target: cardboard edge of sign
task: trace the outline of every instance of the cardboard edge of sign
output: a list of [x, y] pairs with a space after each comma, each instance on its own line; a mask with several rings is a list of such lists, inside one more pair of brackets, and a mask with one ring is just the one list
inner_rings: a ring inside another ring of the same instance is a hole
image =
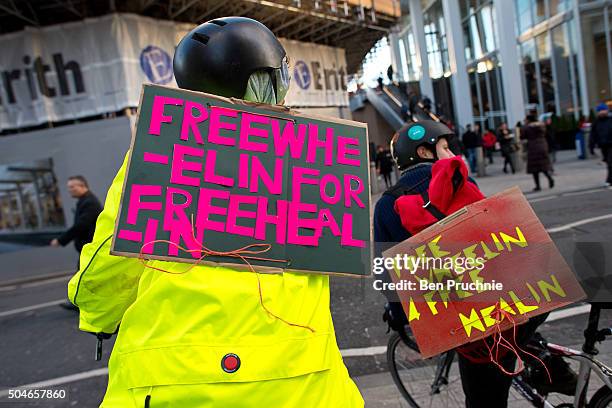
[[[184, 89], [154, 84], [143, 84], [141, 90], [136, 116], [136, 120], [132, 129], [131, 139], [126, 167], [126, 172], [121, 191], [121, 196], [113, 233], [111, 241], [111, 247], [109, 253], [114, 256], [119, 256], [133, 258], [141, 258], [140, 255], [115, 250], [116, 237], [123, 205], [123, 194], [127, 184], [128, 174], [132, 158], [134, 145], [139, 123], [141, 106], [146, 88], [153, 88], [177, 90], [198, 96], [202, 96], [236, 105], [241, 105], [269, 110], [298, 117], [309, 118], [364, 128], [366, 133], [366, 160], [369, 160], [369, 139], [367, 123], [338, 118], [332, 118], [314, 114], [303, 114], [288, 107], [277, 105], [260, 104], [235, 98], [227, 98], [216, 95]], [[269, 267], [257, 265], [252, 266], [257, 273], [280, 274], [285, 272], [360, 278], [367, 278], [373, 275], [371, 268], [373, 256], [373, 234], [372, 223], [370, 223], [369, 231], [370, 237], [370, 248], [368, 256], [369, 274], [359, 275], [347, 272], [331, 272], [307, 270], [297, 270], [285, 268]], [[147, 255], [145, 259], [192, 264], [196, 263], [200, 265], [229, 267], [236, 270], [251, 272], [249, 266], [245, 264], [220, 262], [191, 260], [187, 258], [168, 257], [153, 255]], [[367, 176], [367, 186], [371, 185], [369, 167], [366, 172]], [[368, 200], [370, 211], [372, 207], [371, 190], [369, 191]]]
[[123, 206], [123, 193], [126, 187], [128, 178], [128, 170], [129, 170], [133, 154], [133, 149], [139, 123], [140, 116], [140, 112], [144, 95], [144, 90], [146, 85], [143, 84], [140, 95], [138, 107], [137, 106], [136, 119], [134, 125], [131, 130], [132, 134], [129, 149], [127, 153], [128, 155], [125, 174], [121, 191], [121, 196], [119, 200], [119, 205], [117, 214], [115, 220], [115, 224], [111, 241], [111, 248], [110, 252], [112, 256], [116, 241], [117, 233], [119, 226], [120, 215], [122, 214]]
[[[276, 105], [266, 104], [248, 101], [236, 98], [228, 98], [217, 95], [185, 89], [155, 84], [143, 84], [141, 91], [141, 98], [140, 102], [142, 102], [142, 96], [145, 88], [157, 88], [162, 89], [177, 90], [197, 96], [202, 96], [235, 105], [240, 105], [249, 107], [260, 108], [273, 111], [279, 113], [300, 117], [318, 119], [330, 122], [365, 128], [367, 133], [367, 123], [340, 118], [334, 118], [316, 114], [305, 114], [282, 105]], [[139, 116], [140, 110], [138, 110], [137, 114]]]
[[[117, 251], [111, 249], [109, 253], [114, 256], [118, 256], [141, 259], [145, 261], [153, 260], [179, 263], [186, 264], [197, 264], [198, 266], [225, 267], [244, 272], [252, 272], [251, 268], [246, 264], [224, 262], [206, 261], [197, 259], [181, 258], [146, 254], [146, 256], [140, 256], [136, 253]], [[344, 277], [361, 278], [367, 278], [372, 276], [372, 272], [362, 275], [346, 272], [331, 272], [311, 270], [296, 269], [273, 267], [258, 265], [251, 265], [253, 269], [256, 273], [271, 274], [296, 273], [322, 275], [327, 275]]]

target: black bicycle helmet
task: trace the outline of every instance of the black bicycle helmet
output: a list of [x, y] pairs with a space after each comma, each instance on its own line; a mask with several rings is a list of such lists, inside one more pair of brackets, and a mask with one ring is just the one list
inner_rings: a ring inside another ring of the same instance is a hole
[[417, 122], [406, 123], [393, 137], [390, 144], [390, 149], [393, 159], [401, 172], [416, 163], [428, 161], [421, 158], [417, 155], [417, 148], [422, 145], [429, 146], [435, 153], [435, 146], [441, 136], [449, 138], [455, 134], [443, 123], [431, 120], [425, 120]]
[[[242, 17], [225, 17], [212, 20], [200, 25], [187, 34], [180, 42], [175, 51], [173, 62], [174, 73], [178, 86], [182, 88], [209, 93], [226, 97], [243, 98], [251, 74], [259, 70], [268, 70], [272, 76], [277, 96], [279, 86], [288, 87], [287, 63], [285, 50], [273, 33], [263, 24], [253, 19]], [[287, 82], [283, 84], [276, 83], [279, 76], [272, 75], [275, 70], [282, 70], [281, 79]]]

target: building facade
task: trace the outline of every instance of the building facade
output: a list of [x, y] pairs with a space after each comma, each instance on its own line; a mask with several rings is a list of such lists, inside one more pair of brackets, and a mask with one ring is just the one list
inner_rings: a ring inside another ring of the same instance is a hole
[[399, 24], [390, 36], [393, 66], [399, 81], [407, 82], [433, 100], [439, 113], [450, 118], [462, 128], [471, 123], [480, 123], [482, 128], [495, 128], [505, 121], [512, 127], [530, 111], [554, 114], [560, 130], [574, 129], [582, 115], [588, 117], [598, 102], [612, 102], [612, 0], [407, 0], [408, 6]]

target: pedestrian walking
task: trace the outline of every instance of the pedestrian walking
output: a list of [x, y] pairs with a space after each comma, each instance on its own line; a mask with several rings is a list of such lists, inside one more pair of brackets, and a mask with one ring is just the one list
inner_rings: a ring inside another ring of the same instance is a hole
[[483, 136], [482, 141], [483, 148], [486, 155], [489, 161], [489, 164], [493, 164], [493, 155], [497, 141], [496, 137], [494, 133], [491, 129], [487, 129], [487, 130]]
[[512, 174], [515, 174], [515, 170], [514, 165], [512, 159], [512, 155], [515, 151], [514, 136], [508, 128], [508, 124], [504, 122], [500, 126], [497, 131], [497, 139], [500, 144], [501, 153], [504, 159], [503, 170], [504, 173], [507, 173], [507, 167], [509, 164]]
[[[64, 246], [74, 241], [75, 250], [80, 254], [84, 245], [91, 242], [93, 238], [97, 218], [102, 211], [102, 207], [98, 199], [89, 189], [87, 180], [82, 175], [75, 175], [68, 178], [67, 187], [70, 195], [74, 198], [78, 199], [74, 216], [74, 222], [71, 228], [70, 228], [61, 235], [50, 242], [50, 245], [55, 247]], [[59, 306], [71, 310], [77, 310], [79, 309], [68, 300]], [[79, 264], [77, 261], [77, 272], [79, 269]]]
[[546, 176], [549, 182], [549, 188], [554, 188], [554, 180], [550, 173], [552, 169], [549, 156], [548, 146], [545, 135], [545, 124], [537, 120], [535, 116], [531, 114], [527, 116], [525, 125], [521, 131], [521, 139], [527, 140], [527, 172], [533, 175], [535, 186], [534, 191], [541, 191], [539, 174], [542, 173]]
[[376, 158], [376, 165], [377, 173], [383, 176], [385, 183], [386, 188], [391, 187], [391, 173], [393, 169], [393, 163], [392, 156], [389, 150], [379, 146]]
[[471, 172], [473, 173], [477, 172], [477, 151], [478, 147], [482, 146], [482, 141], [478, 133], [479, 131], [479, 125], [477, 124], [474, 125], [474, 130], [472, 130], [472, 126], [468, 124], [466, 127], [466, 132], [462, 136], [462, 143], [465, 155], [470, 167]]
[[612, 185], [612, 119], [609, 114], [609, 108], [604, 102], [596, 106], [597, 116], [593, 123], [591, 130], [590, 149], [592, 153], [595, 146], [599, 147], [601, 151], [603, 160], [606, 162], [608, 170], [607, 174], [606, 183], [608, 186]]

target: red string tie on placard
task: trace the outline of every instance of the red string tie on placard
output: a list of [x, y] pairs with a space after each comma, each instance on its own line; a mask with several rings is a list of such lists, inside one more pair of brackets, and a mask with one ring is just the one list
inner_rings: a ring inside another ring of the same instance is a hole
[[[519, 351], [534, 358], [543, 366], [547, 374], [549, 382], [552, 383], [551, 375], [545, 363], [539, 358], [533, 354], [521, 348], [516, 340], [517, 324], [509, 311], [502, 309], [498, 301], [490, 316], [494, 318], [496, 322], [493, 327], [494, 333], [492, 337], [493, 343], [491, 347], [486, 340], [484, 342], [489, 352], [490, 361], [494, 364], [505, 374], [511, 376], [518, 374], [524, 370], [524, 362], [519, 353]], [[502, 347], [508, 350], [516, 356], [518, 361], [517, 369], [511, 373], [505, 369], [499, 361], [499, 352]], [[502, 336], [501, 323], [504, 318], [509, 320], [512, 324], [512, 343]]]
[[[147, 242], [143, 244], [140, 250], [138, 260], [147, 268], [170, 274], [183, 274], [188, 272], [192, 269], [197, 266], [208, 256], [217, 256], [238, 258], [244, 262], [252, 273], [256, 274], [258, 286], [259, 303], [268, 315], [290, 326], [304, 328], [314, 333], [316, 331], [309, 326], [290, 322], [279, 316], [267, 308], [263, 300], [263, 296], [261, 282], [259, 274], [248, 260], [251, 260], [284, 263], [288, 263], [288, 261], [258, 256], [271, 250], [272, 245], [268, 243], [258, 243], [252, 244], [230, 251], [217, 251], [209, 249], [195, 238], [192, 214], [191, 219], [193, 241], [199, 245], [201, 249], [187, 249], [172, 241], [160, 239]], [[187, 253], [201, 252], [202, 254], [190, 267], [183, 271], [179, 272], [175, 272], [149, 265], [143, 251], [148, 245], [153, 245], [156, 243], [166, 243], [175, 247]]]

